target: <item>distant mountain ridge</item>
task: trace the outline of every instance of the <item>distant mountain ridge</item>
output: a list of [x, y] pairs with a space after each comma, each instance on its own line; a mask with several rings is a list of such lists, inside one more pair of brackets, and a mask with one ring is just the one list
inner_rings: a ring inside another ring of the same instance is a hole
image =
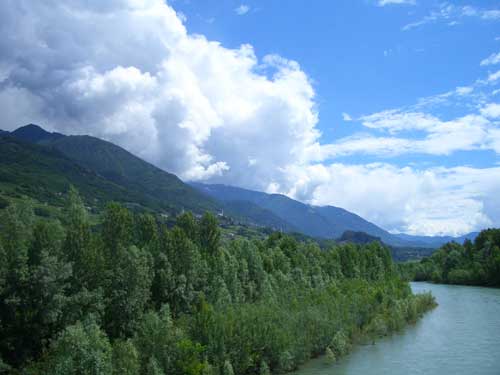
[[248, 201], [268, 210], [289, 223], [300, 232], [310, 236], [331, 239], [340, 239], [345, 232], [363, 232], [368, 235], [392, 246], [404, 247], [408, 246], [417, 247], [438, 247], [445, 243], [454, 240], [461, 243], [466, 238], [474, 238], [476, 234], [472, 233], [465, 236], [455, 238], [451, 237], [414, 236], [408, 235], [392, 234], [357, 215], [339, 207], [329, 206], [316, 206], [308, 205], [279, 194], [269, 194], [221, 184], [214, 184], [192, 183], [191, 185], [197, 188], [201, 191], [230, 206], [234, 201]]

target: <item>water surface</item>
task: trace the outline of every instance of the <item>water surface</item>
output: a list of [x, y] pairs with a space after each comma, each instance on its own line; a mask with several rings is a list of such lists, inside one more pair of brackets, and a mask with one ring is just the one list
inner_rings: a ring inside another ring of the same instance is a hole
[[439, 306], [427, 314], [416, 324], [407, 328], [400, 333], [376, 341], [374, 345], [365, 345], [356, 347], [351, 354], [341, 359], [335, 364], [329, 365], [321, 358], [312, 361], [303, 366], [295, 375], [342, 375], [346, 374], [375, 375], [419, 374], [432, 375], [471, 375], [475, 374], [500, 375], [500, 289], [462, 286], [438, 285], [426, 283], [412, 283], [412, 288], [415, 293], [431, 291], [436, 298]]

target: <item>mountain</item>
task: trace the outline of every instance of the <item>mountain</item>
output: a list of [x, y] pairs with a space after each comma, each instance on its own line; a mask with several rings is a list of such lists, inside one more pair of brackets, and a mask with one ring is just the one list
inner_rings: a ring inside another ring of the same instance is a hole
[[57, 150], [83, 167], [94, 172], [113, 183], [137, 194], [143, 195], [153, 200], [161, 201], [179, 210], [184, 208], [196, 212], [218, 209], [218, 204], [209, 198], [183, 182], [175, 175], [164, 171], [137, 157], [117, 145], [91, 136], [67, 136], [57, 133], [50, 133], [36, 125], [31, 124], [13, 131], [11, 135], [24, 141], [46, 146]]
[[321, 215], [328, 220], [329, 224], [333, 226], [336, 237], [339, 237], [347, 231], [363, 232], [372, 236], [377, 237], [387, 243], [396, 242], [393, 235], [372, 223], [355, 214], [344, 209], [332, 206], [314, 206], [314, 209]]
[[372, 236], [381, 238], [384, 242], [397, 244], [405, 242], [394, 237], [390, 233], [367, 221], [359, 216], [341, 208], [330, 206], [313, 206], [302, 203], [280, 194], [270, 194], [224, 185], [210, 185], [198, 183], [191, 184], [196, 187], [201, 191], [227, 204], [237, 201], [247, 201], [257, 205], [271, 212], [288, 223], [299, 231], [309, 236], [334, 239], [339, 237], [346, 231], [353, 231], [364, 232]]
[[309, 236], [325, 238], [334, 238], [341, 234], [334, 231], [329, 222], [315, 211], [313, 207], [307, 205], [280, 194], [270, 194], [224, 185], [211, 185], [195, 183], [193, 185], [205, 193], [224, 203], [229, 204], [236, 201], [247, 201], [271, 212], [278, 217], [285, 221], [291, 226], [295, 227], [299, 231]]
[[423, 244], [429, 247], [438, 247], [445, 243], [449, 242], [454, 241], [458, 243], [463, 243], [467, 239], [473, 241], [477, 236], [480, 232], [472, 232], [465, 235], [457, 237], [447, 236], [419, 236], [404, 234], [395, 234], [395, 236], [411, 244], [415, 244], [419, 245]]
[[276, 230], [288, 232], [298, 232], [297, 228], [268, 210], [263, 208], [252, 202], [248, 201], [231, 201], [227, 202], [220, 202], [223, 206], [225, 214], [230, 216], [242, 223], [257, 226], [267, 227]]
[[40, 127], [34, 124], [31, 124], [21, 127], [10, 133], [13, 136], [26, 142], [32, 143], [43, 144], [47, 144], [58, 139], [66, 137], [64, 135], [56, 132], [52, 133], [46, 131]]
[[338, 240], [340, 242], [349, 242], [361, 244], [367, 244], [375, 241], [382, 242], [380, 238], [379, 237], [371, 236], [364, 232], [346, 230]]
[[[390, 233], [374, 224], [353, 213], [341, 208], [332, 206], [313, 206], [302, 203], [280, 194], [270, 194], [224, 185], [216, 184], [212, 185], [197, 183], [191, 184], [204, 193], [228, 205], [232, 204], [237, 201], [247, 201], [267, 210], [288, 223], [296, 230], [309, 236], [330, 239], [339, 239], [346, 232], [362, 232], [367, 236], [378, 239], [391, 246], [405, 248], [436, 248], [449, 241], [463, 242], [465, 238], [474, 238], [476, 234], [472, 233], [461, 237], [446, 237], [416, 236]], [[359, 233], [356, 238], [360, 237]]]
[[62, 203], [62, 193], [66, 191], [70, 185], [75, 186], [86, 201], [98, 206], [112, 200], [123, 202], [133, 202], [143, 206], [160, 208], [165, 207], [164, 203], [138, 193], [130, 191], [100, 176], [93, 171], [83, 167], [57, 150], [34, 144], [28, 143], [13, 137], [0, 134], [0, 187], [1, 192], [12, 197], [18, 197], [25, 195], [56, 206]]

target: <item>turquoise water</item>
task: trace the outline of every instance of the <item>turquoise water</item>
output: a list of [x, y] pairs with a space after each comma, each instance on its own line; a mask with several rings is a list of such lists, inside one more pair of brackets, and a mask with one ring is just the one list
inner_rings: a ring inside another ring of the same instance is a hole
[[424, 283], [412, 283], [412, 288], [415, 293], [431, 290], [440, 306], [427, 314], [416, 324], [393, 336], [377, 340], [374, 345], [365, 345], [356, 347], [351, 354], [341, 359], [336, 364], [328, 365], [323, 358], [313, 360], [302, 367], [295, 375], [343, 375], [347, 374], [374, 375], [422, 374], [429, 375], [479, 375], [483, 374], [500, 375], [500, 289], [461, 286], [439, 285]]

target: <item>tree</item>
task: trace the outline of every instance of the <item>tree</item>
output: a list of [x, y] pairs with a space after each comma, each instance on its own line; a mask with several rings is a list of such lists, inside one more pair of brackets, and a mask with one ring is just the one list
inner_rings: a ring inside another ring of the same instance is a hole
[[15, 204], [8, 207], [5, 211], [5, 215], [1, 217], [3, 226], [1, 236], [3, 246], [0, 262], [0, 270], [2, 279], [0, 281], [0, 323], [2, 340], [0, 340], [0, 355], [9, 365], [18, 366], [32, 356], [34, 351], [34, 346], [30, 341], [30, 333], [27, 334], [26, 323], [30, 316], [29, 303], [30, 270], [28, 266], [28, 248], [32, 234], [31, 226], [33, 214], [29, 204]]
[[198, 225], [192, 213], [190, 212], [185, 212], [178, 216], [176, 220], [176, 226], [183, 230], [183, 231], [188, 238], [195, 243], [199, 241]]
[[150, 254], [132, 245], [123, 252], [115, 261], [112, 269], [111, 278], [107, 293], [108, 301], [105, 316], [105, 324], [106, 330], [111, 337], [129, 337], [134, 331], [135, 326], [139, 320], [150, 298], [150, 291], [152, 280], [152, 260]]
[[233, 367], [230, 361], [228, 360], [227, 360], [224, 362], [222, 374], [225, 375], [234, 375], [234, 372]]
[[154, 356], [152, 356], [147, 363], [144, 374], [147, 375], [164, 375], [163, 371], [156, 360]]
[[48, 256], [62, 257], [61, 256], [60, 252], [64, 235], [64, 231], [59, 222], [54, 222], [40, 221], [35, 224], [33, 231], [33, 238], [28, 249], [28, 264], [32, 266], [40, 264], [41, 258], [44, 256], [43, 252]]
[[138, 216], [136, 223], [137, 231], [137, 243], [140, 248], [156, 243], [158, 240], [158, 227], [155, 218], [150, 214], [142, 214]]
[[113, 367], [113, 375], [140, 375], [140, 365], [138, 352], [133, 344], [131, 340], [116, 340], [113, 345], [112, 359]]
[[271, 373], [268, 365], [266, 361], [262, 360], [260, 366], [259, 371], [259, 375], [271, 375]]
[[63, 251], [65, 259], [73, 264], [73, 271], [72, 290], [75, 294], [85, 288], [89, 290], [95, 289], [102, 286], [104, 277], [104, 259], [103, 254], [93, 240], [88, 214], [83, 202], [76, 189], [70, 187], [65, 209], [66, 235], [63, 246]]
[[131, 244], [133, 229], [133, 220], [131, 212], [117, 203], [113, 202], [108, 204], [103, 215], [102, 232], [102, 238], [107, 254], [109, 262], [114, 262], [119, 256], [119, 252]]
[[152, 311], [145, 313], [138, 323], [133, 342], [138, 351], [142, 366], [145, 372], [150, 364], [151, 358], [154, 358], [157, 367], [166, 373], [174, 373], [175, 367], [175, 363], [176, 343], [179, 339], [180, 332], [174, 326], [168, 305], [164, 305], [158, 313]]
[[200, 224], [200, 243], [202, 250], [208, 254], [213, 255], [217, 252], [219, 246], [220, 238], [220, 229], [216, 218], [212, 213], [206, 212], [202, 218]]
[[67, 327], [60, 336], [54, 343], [49, 353], [47, 368], [47, 373], [55, 375], [80, 375], [84, 374], [103, 375], [108, 375], [112, 373], [112, 348], [106, 335], [102, 332], [97, 324], [91, 318], [83, 322], [79, 322], [74, 325]]
[[66, 236], [64, 246], [64, 251], [69, 261], [75, 262], [78, 264], [83, 255], [87, 250], [89, 246], [91, 237], [90, 228], [87, 211], [81, 198], [75, 188], [72, 185], [69, 190], [65, 209], [66, 211], [66, 219], [67, 223], [66, 228]]

